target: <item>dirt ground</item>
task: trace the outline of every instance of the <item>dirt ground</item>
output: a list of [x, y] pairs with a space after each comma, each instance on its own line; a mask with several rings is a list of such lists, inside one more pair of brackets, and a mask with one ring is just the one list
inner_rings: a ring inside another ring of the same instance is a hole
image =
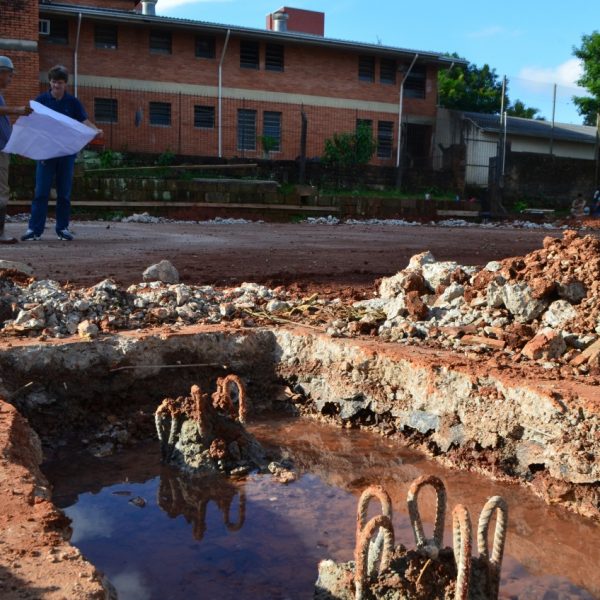
[[[162, 224], [75, 222], [71, 228], [77, 236], [75, 242], [63, 242], [55, 238], [52, 223], [41, 241], [0, 246], [0, 259], [26, 263], [32, 267], [36, 279], [50, 279], [79, 286], [89, 286], [109, 277], [124, 286], [140, 282], [145, 268], [165, 258], [178, 269], [182, 282], [197, 285], [208, 284], [222, 287], [248, 280], [273, 286], [284, 284], [299, 291], [319, 291], [322, 296], [349, 295], [371, 297], [376, 290], [375, 279], [393, 274], [406, 267], [411, 256], [430, 249], [437, 260], [454, 260], [461, 264], [481, 266], [492, 260], [526, 254], [541, 247], [545, 236], [561, 237], [561, 230], [498, 228], [403, 227], [378, 225], [240, 224]], [[0, 565], [0, 598], [42, 598], [49, 600], [110, 597], [100, 584], [101, 575], [69, 545], [67, 525], [47, 499], [42, 476], [37, 466], [39, 457], [19, 454], [20, 441], [15, 431], [24, 439], [26, 435], [19, 416], [11, 406], [0, 401], [0, 450], [3, 460], [3, 474], [0, 478], [0, 497], [11, 498], [0, 514], [0, 544], [5, 548]], [[25, 229], [25, 223], [8, 223], [6, 233], [19, 237]], [[53, 583], [52, 587], [39, 587], [39, 582], [47, 581], [49, 569]]]
[[[560, 230], [492, 228], [434, 227], [430, 226], [408, 227], [381, 225], [327, 225], [255, 223], [226, 225], [216, 224], [162, 224], [75, 222], [71, 227], [77, 237], [73, 243], [57, 240], [51, 224], [41, 240], [0, 246], [0, 259], [24, 262], [33, 268], [36, 279], [49, 278], [78, 285], [90, 285], [109, 277], [124, 285], [140, 282], [144, 269], [163, 258], [171, 261], [178, 270], [182, 282], [194, 284], [229, 285], [247, 280], [272, 285], [297, 283], [308, 289], [317, 288], [324, 294], [348, 286], [371, 291], [375, 279], [393, 274], [406, 266], [411, 256], [429, 249], [438, 260], [453, 260], [466, 265], [484, 265], [489, 261], [527, 253], [541, 246], [543, 238], [549, 235], [560, 237]], [[26, 227], [24, 223], [9, 223], [6, 228], [8, 234], [18, 237]]]

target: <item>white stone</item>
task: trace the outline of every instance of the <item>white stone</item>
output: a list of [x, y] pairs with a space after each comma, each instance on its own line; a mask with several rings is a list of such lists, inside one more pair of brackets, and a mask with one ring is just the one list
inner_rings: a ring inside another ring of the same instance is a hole
[[505, 284], [502, 288], [502, 296], [504, 304], [517, 321], [524, 323], [530, 322], [540, 316], [547, 306], [547, 301], [540, 299], [535, 299], [532, 294], [531, 290], [526, 283], [519, 283], [515, 284]]
[[566, 323], [577, 316], [577, 311], [570, 303], [565, 300], [557, 300], [550, 305], [544, 314], [542, 320], [542, 324], [555, 328], [561, 328]]
[[160, 262], [150, 266], [144, 272], [142, 276], [145, 281], [159, 281], [166, 283], [175, 284], [179, 282], [179, 274], [175, 267], [167, 260], [161, 260]]

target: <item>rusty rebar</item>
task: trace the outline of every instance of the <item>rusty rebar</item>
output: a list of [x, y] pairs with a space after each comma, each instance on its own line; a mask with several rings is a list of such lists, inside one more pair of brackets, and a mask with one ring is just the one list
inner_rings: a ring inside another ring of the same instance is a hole
[[[436, 559], [443, 544], [444, 526], [446, 510], [446, 491], [443, 483], [438, 477], [431, 475], [424, 475], [415, 480], [411, 485], [408, 492], [407, 501], [409, 515], [413, 529], [417, 550], [421, 553], [432, 558]], [[429, 539], [425, 537], [424, 531], [418, 504], [418, 497], [421, 489], [427, 485], [431, 486], [435, 490], [436, 496], [436, 513], [433, 534], [433, 538]]]
[[[494, 496], [489, 498], [481, 512], [478, 524], [478, 549], [480, 557], [486, 561], [488, 570], [489, 592], [490, 600], [497, 600], [499, 593], [500, 575], [506, 538], [506, 534], [508, 519], [508, 506], [505, 500], [499, 496]], [[492, 515], [497, 510], [497, 516], [491, 558], [490, 556], [488, 542], [488, 533]]]
[[383, 549], [379, 569], [379, 575], [389, 567], [394, 547], [394, 532], [392, 523], [390, 518], [384, 515], [378, 515], [367, 522], [357, 538], [355, 550], [355, 600], [363, 600], [364, 596], [364, 592], [368, 581], [368, 557], [371, 539], [380, 529], [384, 531], [383, 538]]
[[453, 526], [453, 548], [455, 560], [457, 568], [457, 575], [455, 596], [455, 600], [468, 600], [469, 592], [471, 564], [472, 542], [472, 534], [470, 517], [467, 509], [464, 505], [460, 504], [455, 506], [452, 514]]
[[[373, 485], [364, 490], [360, 497], [357, 510], [356, 525], [356, 539], [358, 539], [366, 523], [369, 505], [371, 500], [375, 498], [381, 502], [381, 513], [392, 521], [392, 505], [390, 497], [384, 488], [379, 485]], [[380, 557], [383, 545], [383, 532], [380, 530], [375, 540], [370, 543], [367, 569], [369, 574], [373, 567]]]

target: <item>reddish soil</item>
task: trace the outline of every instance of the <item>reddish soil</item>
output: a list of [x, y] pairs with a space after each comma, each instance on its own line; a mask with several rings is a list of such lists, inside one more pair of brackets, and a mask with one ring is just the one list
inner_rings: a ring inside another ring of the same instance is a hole
[[[56, 239], [51, 224], [41, 240], [0, 247], [0, 258], [24, 262], [32, 266], [37, 279], [49, 278], [78, 285], [90, 285], [108, 277], [124, 285], [139, 282], [146, 267], [162, 259], [170, 260], [179, 271], [182, 283], [228, 285], [246, 280], [273, 285], [294, 283], [326, 292], [349, 286], [372, 291], [375, 278], [392, 275], [406, 266], [411, 256], [429, 249], [438, 260], [454, 260], [461, 264], [483, 265], [490, 261], [528, 253], [542, 246], [543, 239], [548, 235], [561, 236], [561, 232], [540, 230], [384, 226], [376, 225], [330, 226], [324, 225], [259, 223], [232, 225], [204, 224], [160, 224], [76, 222], [71, 226], [77, 237], [73, 244]], [[7, 233], [17, 237], [25, 228], [24, 224], [7, 224]]]
[[[465, 265], [483, 265], [490, 261], [525, 254], [542, 247], [544, 238], [549, 235], [561, 237], [561, 231], [503, 229], [373, 226], [339, 226], [275, 224], [245, 224], [235, 225], [88, 223], [76, 223], [72, 227], [78, 238], [72, 243], [56, 240], [51, 226], [41, 241], [0, 246], [0, 259], [29, 263], [37, 279], [51, 278], [64, 283], [86, 286], [109, 277], [124, 285], [140, 282], [145, 268], [162, 259], [169, 259], [179, 271], [183, 283], [225, 285], [246, 281], [255, 281], [273, 286], [284, 284], [303, 292], [317, 290], [324, 296], [373, 296], [376, 278], [392, 275], [406, 266], [410, 257], [429, 249], [438, 260], [454, 260]], [[30, 432], [24, 421], [9, 404], [0, 401], [0, 456], [2, 460], [0, 527], [0, 597], [58, 599], [105, 598], [98, 572], [67, 543], [68, 524], [44, 496], [45, 482], [37, 464], [41, 457], [31, 451]], [[25, 229], [24, 223], [10, 223], [6, 233], [17, 236]]]

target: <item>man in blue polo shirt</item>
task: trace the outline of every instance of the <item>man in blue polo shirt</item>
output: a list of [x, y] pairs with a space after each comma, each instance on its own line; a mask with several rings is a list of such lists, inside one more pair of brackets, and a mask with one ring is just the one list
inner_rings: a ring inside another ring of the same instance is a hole
[[[49, 196], [53, 181], [55, 178], [57, 195], [56, 204], [56, 233], [59, 239], [67, 241], [73, 241], [73, 234], [69, 231], [70, 209], [70, 200], [74, 167], [76, 155], [71, 155], [37, 161], [35, 193], [31, 208], [31, 214], [27, 230], [21, 238], [22, 241], [39, 240], [44, 231], [47, 214]], [[49, 108], [85, 124], [97, 130], [97, 136], [102, 136], [102, 131], [95, 126], [88, 118], [87, 114], [81, 102], [75, 97], [66, 92], [69, 74], [67, 68], [61, 65], [51, 68], [48, 74], [50, 85], [50, 90], [38, 96], [35, 100]]]
[[[29, 106], [7, 106], [2, 95], [3, 90], [8, 86], [11, 81], [14, 69], [11, 59], [5, 56], [0, 56], [0, 150], [4, 148], [12, 132], [11, 122], [8, 117], [10, 115], [29, 115], [32, 111]], [[0, 244], [15, 243], [16, 239], [6, 235], [4, 231], [5, 227], [6, 213], [9, 196], [9, 190], [8, 179], [10, 155], [0, 151], [0, 238]]]

